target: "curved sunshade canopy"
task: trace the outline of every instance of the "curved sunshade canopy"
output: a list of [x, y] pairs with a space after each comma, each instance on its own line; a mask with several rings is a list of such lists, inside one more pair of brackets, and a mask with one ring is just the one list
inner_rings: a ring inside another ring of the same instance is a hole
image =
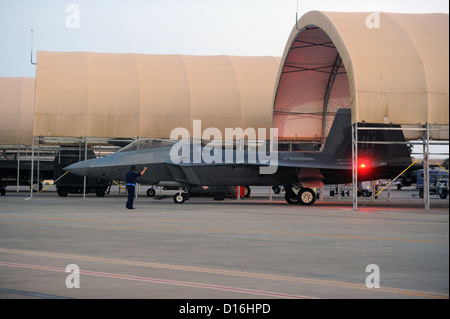
[[83, 136], [106, 137], [138, 137], [169, 138], [172, 129], [179, 127], [188, 129], [192, 135], [193, 120], [202, 119], [202, 128], [215, 127], [223, 132], [226, 127], [253, 127], [270, 128], [272, 124], [272, 104], [273, 90], [281, 58], [267, 57], [206, 56], [124, 54], [91, 53], [87, 52], [68, 53], [39, 51], [37, 57], [35, 118], [33, 135], [38, 136], [53, 136], [76, 137]]
[[0, 80], [0, 145], [6, 145], [23, 144], [30, 145], [33, 131], [34, 109], [35, 85], [35, 79], [24, 77], [2, 77]]
[[[408, 14], [382, 13], [338, 13], [313, 11], [304, 15], [293, 29], [290, 36], [282, 58], [274, 96], [274, 127], [278, 128], [280, 138], [300, 140], [324, 141], [338, 108], [352, 108], [352, 123], [392, 123], [404, 126], [430, 124], [445, 129], [441, 131], [434, 131], [432, 137], [438, 139], [448, 139], [449, 109], [449, 14]], [[408, 132], [408, 138], [422, 138], [422, 133]]]

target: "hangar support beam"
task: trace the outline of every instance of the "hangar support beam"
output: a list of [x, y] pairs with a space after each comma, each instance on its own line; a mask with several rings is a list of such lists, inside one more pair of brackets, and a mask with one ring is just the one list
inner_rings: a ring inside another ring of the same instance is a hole
[[321, 141], [322, 145], [322, 149], [323, 149], [325, 142], [326, 134], [327, 114], [329, 101], [331, 93], [335, 80], [337, 74], [338, 74], [341, 64], [342, 64], [342, 60], [339, 54], [340, 53], [337, 53], [327, 84], [324, 96], [323, 110], [322, 115]]

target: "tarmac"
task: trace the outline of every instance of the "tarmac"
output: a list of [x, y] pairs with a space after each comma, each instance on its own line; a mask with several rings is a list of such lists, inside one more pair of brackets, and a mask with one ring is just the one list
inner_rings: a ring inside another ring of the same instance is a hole
[[288, 205], [281, 194], [270, 197], [268, 188], [252, 188], [252, 198], [217, 200], [193, 197], [183, 204], [175, 204], [169, 194], [165, 197], [161, 191], [153, 198], [147, 197], [143, 187], [135, 202], [136, 210], [125, 209], [126, 195], [115, 191], [101, 198], [92, 195], [72, 194], [62, 199], [52, 189], [30, 197], [30, 191], [9, 191], [0, 200], [0, 299], [45, 299], [49, 298], [112, 299], [244, 300], [295, 299], [449, 299], [449, 201], [431, 196], [431, 210], [425, 211], [423, 202], [413, 190], [392, 191], [391, 198], [358, 198], [358, 210], [353, 210], [351, 195], [340, 198], [326, 196], [312, 206]]

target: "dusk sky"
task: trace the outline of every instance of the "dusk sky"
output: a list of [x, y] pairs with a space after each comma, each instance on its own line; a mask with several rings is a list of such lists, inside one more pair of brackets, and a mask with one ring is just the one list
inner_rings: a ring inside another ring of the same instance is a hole
[[449, 3], [443, 0], [417, 1], [380, 0], [354, 1], [316, 0], [312, 1], [296, 0], [134, 0], [127, 1], [109, 0], [13, 0], [0, 0], [0, 77], [35, 77], [35, 66], [30, 63], [31, 37], [31, 29], [34, 29], [34, 47], [33, 56], [35, 62], [37, 50], [54, 51], [164, 54], [211, 55], [270, 56], [281, 56], [283, 52], [289, 35], [295, 24], [296, 11], [298, 6], [298, 17], [311, 10], [336, 11], [360, 11], [364, 12], [379, 11], [412, 13], [449, 12]]

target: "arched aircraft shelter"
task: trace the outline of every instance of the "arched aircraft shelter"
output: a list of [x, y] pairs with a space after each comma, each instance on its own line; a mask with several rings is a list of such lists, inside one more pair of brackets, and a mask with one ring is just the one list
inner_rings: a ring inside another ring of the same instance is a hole
[[[202, 119], [204, 127], [276, 127], [280, 139], [300, 143], [312, 143], [317, 147], [323, 147], [336, 112], [339, 108], [350, 108], [352, 112], [354, 167], [358, 156], [358, 131], [364, 129], [364, 123], [385, 124], [387, 130], [399, 124], [409, 144], [418, 139], [424, 147], [424, 171], [428, 172], [429, 146], [445, 140], [448, 147], [449, 105], [449, 14], [401, 14], [377, 12], [347, 13], [313, 11], [302, 16], [290, 34], [282, 58], [261, 57], [203, 56], [121, 54], [78, 52], [38, 52], [36, 79], [6, 79], [0, 83], [0, 93], [5, 99], [0, 141], [5, 144], [26, 144], [30, 134], [39, 147], [41, 139], [75, 138], [78, 144], [91, 142], [97, 138], [104, 140], [111, 138], [168, 137], [174, 127], [185, 127], [191, 130], [192, 119]], [[10, 108], [12, 98], [21, 108]], [[425, 206], [429, 208], [428, 192], [425, 191]], [[354, 168], [354, 185], [356, 187], [357, 173]], [[30, 100], [30, 92], [35, 93], [34, 101]], [[354, 194], [354, 208], [358, 204]]]
[[[274, 94], [274, 108], [273, 121], [281, 139], [307, 141], [323, 146], [336, 111], [340, 108], [351, 108], [353, 133], [353, 166], [354, 208], [357, 208], [356, 197], [358, 145], [362, 143], [356, 139], [362, 123], [386, 124], [386, 130], [392, 124], [400, 124], [407, 141], [422, 139], [424, 147], [424, 169], [428, 177], [429, 144], [441, 140], [448, 141], [449, 109], [449, 14], [403, 14], [376, 12], [352, 13], [323, 12], [313, 11], [302, 16], [290, 34], [282, 59]], [[425, 207], [429, 209], [428, 191], [425, 190]], [[429, 186], [426, 179], [425, 187]]]

